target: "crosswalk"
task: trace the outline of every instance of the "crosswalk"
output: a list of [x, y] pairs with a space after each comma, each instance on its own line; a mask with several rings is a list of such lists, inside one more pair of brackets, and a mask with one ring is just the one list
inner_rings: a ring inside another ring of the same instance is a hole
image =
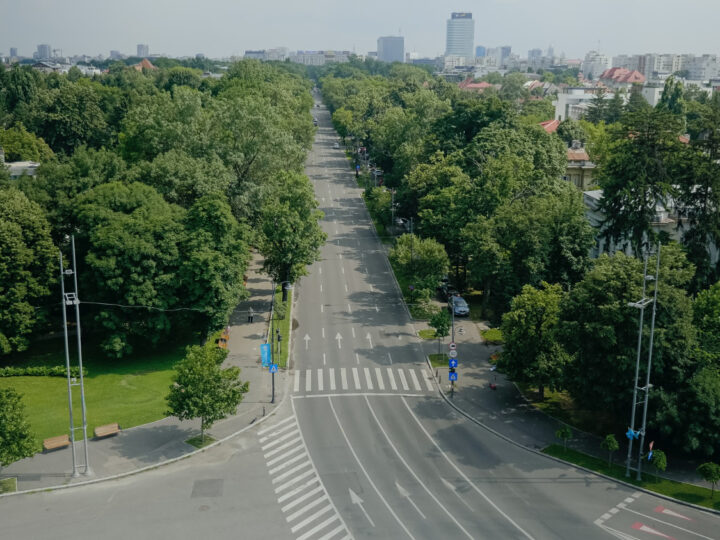
[[342, 540], [352, 538], [346, 525], [329, 497], [327, 492], [307, 450], [295, 416], [291, 416], [274, 425], [258, 432], [259, 440], [278, 502], [293, 535], [296, 540]]
[[397, 392], [401, 393], [414, 392], [434, 392], [433, 379], [428, 370], [423, 368], [377, 367], [358, 367], [351, 367], [308, 369], [296, 369], [294, 374], [293, 393], [298, 394], [321, 394], [341, 392]]

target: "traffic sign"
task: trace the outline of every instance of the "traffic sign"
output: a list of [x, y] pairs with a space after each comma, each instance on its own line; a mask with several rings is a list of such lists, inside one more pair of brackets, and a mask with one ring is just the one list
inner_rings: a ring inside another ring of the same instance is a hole
[[453, 358], [452, 357], [449, 361], [449, 367], [452, 368], [457, 368], [458, 364], [458, 363], [457, 359]]
[[452, 358], [456, 358], [457, 356], [457, 350], [450, 350], [449, 353], [449, 357]]
[[449, 381], [457, 381], [458, 379], [458, 374], [456, 373], [450, 372], [449, 375]]
[[279, 372], [278, 371], [278, 364], [273, 363], [273, 364], [270, 365], [270, 367], [269, 371], [271, 374]]
[[450, 342], [449, 347], [450, 350], [456, 350], [456, 343], [454, 342]]
[[271, 346], [268, 342], [260, 345], [261, 358], [262, 366], [267, 368], [271, 363], [271, 356], [272, 358], [271, 350]]

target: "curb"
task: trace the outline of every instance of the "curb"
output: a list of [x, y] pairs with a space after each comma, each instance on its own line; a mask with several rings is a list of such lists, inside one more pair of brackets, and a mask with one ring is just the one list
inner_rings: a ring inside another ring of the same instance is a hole
[[426, 357], [426, 362], [438, 387], [438, 392], [442, 398], [448, 405], [470, 421], [503, 440], [519, 448], [545, 458], [599, 477], [611, 482], [675, 503], [704, 512], [720, 515], [720, 510], [710, 508], [701, 506], [646, 489], [606, 475], [604, 474], [547, 454], [526, 446], [495, 430], [473, 416], [458, 406], [453, 403], [441, 389], [441, 384], [434, 372], [427, 356]]

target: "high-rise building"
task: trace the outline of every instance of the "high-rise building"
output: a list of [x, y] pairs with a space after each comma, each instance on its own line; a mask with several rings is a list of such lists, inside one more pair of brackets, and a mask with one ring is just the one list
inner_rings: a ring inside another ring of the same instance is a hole
[[511, 54], [511, 46], [502, 46], [501, 48], [500, 46], [501, 54], [501, 65], [506, 65], [507, 61]]
[[484, 46], [477, 46], [475, 49], [475, 55], [477, 58], [481, 58], [486, 56], [486, 47]]
[[137, 47], [137, 56], [143, 58], [149, 56], [149, 45], [147, 44], [138, 44]]
[[538, 48], [536, 48], [528, 51], [528, 60], [533, 60], [538, 59], [542, 57], [542, 50]]
[[13, 58], [17, 58], [18, 56], [18, 49], [14, 47], [11, 47], [10, 50], [10, 57]]
[[115, 60], [119, 60], [123, 58], [123, 56], [121, 52], [117, 50], [111, 50], [110, 53], [110, 58]]
[[472, 13], [464, 12], [453, 12], [450, 19], [447, 20], [446, 47], [445, 55], [464, 57], [469, 59], [473, 58], [474, 38], [474, 21], [472, 18]]
[[52, 50], [51, 45], [47, 44], [41, 44], [37, 46], [37, 55], [39, 59], [44, 60], [50, 59], [52, 56]]
[[585, 60], [581, 63], [581, 70], [584, 76], [589, 79], [598, 79], [601, 74], [610, 67], [611, 62], [609, 57], [596, 51], [591, 51], [586, 54]]
[[377, 43], [377, 57], [379, 61], [388, 62], [404, 62], [404, 38], [401, 36], [386, 36], [378, 38]]

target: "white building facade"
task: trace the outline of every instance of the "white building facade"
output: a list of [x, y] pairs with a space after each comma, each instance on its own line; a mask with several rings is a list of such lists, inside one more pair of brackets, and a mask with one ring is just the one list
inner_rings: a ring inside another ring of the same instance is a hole
[[445, 56], [458, 56], [470, 59], [474, 58], [474, 21], [472, 18], [472, 13], [464, 12], [453, 12], [450, 19], [447, 20], [446, 41], [446, 45]]

